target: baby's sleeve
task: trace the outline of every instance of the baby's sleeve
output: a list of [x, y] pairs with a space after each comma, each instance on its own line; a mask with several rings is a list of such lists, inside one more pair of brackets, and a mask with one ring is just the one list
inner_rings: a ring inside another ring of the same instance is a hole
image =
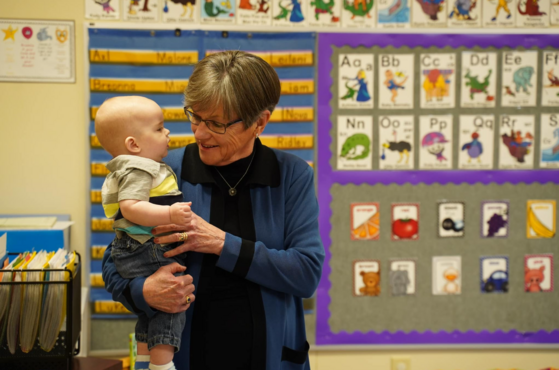
[[149, 201], [151, 188], [153, 183], [153, 178], [151, 174], [140, 169], [132, 169], [119, 179], [119, 184], [118, 201], [129, 200]]

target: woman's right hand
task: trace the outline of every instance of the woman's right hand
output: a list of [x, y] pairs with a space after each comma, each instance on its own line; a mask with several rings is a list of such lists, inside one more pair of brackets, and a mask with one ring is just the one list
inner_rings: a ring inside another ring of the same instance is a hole
[[[154, 274], [146, 278], [143, 288], [144, 299], [149, 306], [160, 311], [168, 313], [176, 313], [186, 311], [194, 301], [195, 297], [193, 293], [195, 289], [192, 276], [186, 275], [176, 277], [174, 274], [185, 271], [187, 268], [177, 263], [172, 264], [160, 267]], [[187, 296], [190, 297], [190, 303], [187, 303]]]

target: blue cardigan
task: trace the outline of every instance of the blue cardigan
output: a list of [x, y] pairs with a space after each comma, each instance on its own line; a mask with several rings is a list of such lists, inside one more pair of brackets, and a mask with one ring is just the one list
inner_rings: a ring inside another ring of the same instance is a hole
[[[279, 186], [251, 186], [250, 193], [257, 241], [254, 245], [254, 251], [245, 278], [260, 286], [266, 321], [266, 370], [310, 369], [308, 358], [308, 345], [306, 338], [302, 298], [311, 297], [317, 288], [321, 274], [324, 252], [318, 229], [318, 205], [314, 189], [313, 170], [306, 162], [291, 154], [261, 146], [263, 150], [275, 157], [279, 170]], [[122, 303], [130, 310], [138, 314], [154, 315], [155, 311], [149, 307], [143, 296], [143, 285], [146, 278], [124, 279], [119, 275], [111, 258], [109, 245], [103, 259], [103, 277], [106, 288], [112, 295], [113, 299]], [[192, 201], [192, 209], [198, 216], [210, 222], [211, 186], [204, 183], [192, 183], [184, 180], [180, 172], [189, 170], [188, 162], [193, 158], [184, 158], [185, 148], [171, 151], [165, 161], [177, 174], [180, 189], [183, 193], [185, 201]], [[241, 238], [227, 233], [222, 253], [217, 262], [217, 266], [232, 273], [239, 258], [246, 258], [247, 253], [241, 253], [243, 242]], [[181, 350], [175, 354], [174, 361], [178, 370], [189, 370], [190, 334], [195, 301], [186, 312], [186, 324], [182, 337]], [[188, 251], [186, 264], [196, 286], [202, 265], [203, 254]], [[266, 171], [266, 164], [253, 169]]]

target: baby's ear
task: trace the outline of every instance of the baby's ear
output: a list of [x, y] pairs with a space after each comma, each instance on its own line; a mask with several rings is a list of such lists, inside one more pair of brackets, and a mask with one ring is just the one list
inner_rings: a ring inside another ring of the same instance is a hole
[[136, 154], [140, 153], [141, 149], [138, 144], [137, 140], [132, 136], [128, 136], [125, 140], [125, 147], [129, 153]]

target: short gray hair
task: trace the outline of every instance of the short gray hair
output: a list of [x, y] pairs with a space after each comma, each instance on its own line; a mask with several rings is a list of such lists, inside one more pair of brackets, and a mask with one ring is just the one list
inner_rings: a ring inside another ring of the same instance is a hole
[[236, 113], [242, 119], [246, 128], [251, 127], [263, 111], [268, 110], [272, 113], [280, 98], [281, 88], [278, 76], [274, 69], [265, 61], [259, 57], [242, 51], [226, 51], [208, 55], [196, 65], [187, 85], [184, 95], [184, 106], [201, 110], [213, 110], [221, 105], [226, 118], [231, 120]]

